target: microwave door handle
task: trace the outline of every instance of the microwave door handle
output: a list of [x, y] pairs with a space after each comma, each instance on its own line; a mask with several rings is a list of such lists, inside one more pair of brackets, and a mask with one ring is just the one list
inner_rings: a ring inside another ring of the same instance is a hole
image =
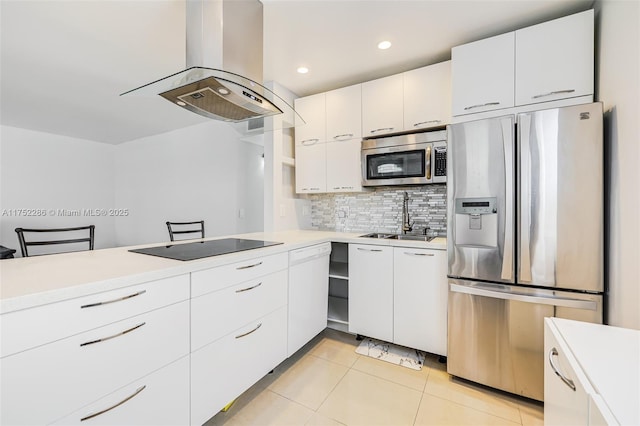
[[432, 149], [430, 144], [426, 149], [426, 162], [425, 166], [426, 172], [426, 178], [427, 180], [431, 180], [432, 173], [431, 170], [431, 163], [432, 165], [431, 158], [431, 153]]

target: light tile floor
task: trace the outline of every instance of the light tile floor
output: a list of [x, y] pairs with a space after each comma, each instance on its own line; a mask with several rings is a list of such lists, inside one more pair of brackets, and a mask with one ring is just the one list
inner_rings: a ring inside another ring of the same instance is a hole
[[384, 425], [393, 426], [416, 425], [508, 425], [539, 426], [543, 424], [543, 409], [542, 404], [451, 377], [446, 372], [446, 365], [438, 362], [438, 356], [428, 354], [421, 372], [356, 354], [355, 349], [359, 344], [353, 335], [327, 329], [238, 398], [229, 411], [219, 413], [207, 422], [206, 426], [227, 425], [283, 426], [288, 425]]

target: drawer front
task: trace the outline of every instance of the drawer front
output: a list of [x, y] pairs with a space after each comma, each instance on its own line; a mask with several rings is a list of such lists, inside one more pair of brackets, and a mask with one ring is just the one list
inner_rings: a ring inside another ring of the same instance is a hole
[[186, 425], [189, 421], [189, 357], [185, 356], [179, 360], [141, 379], [122, 388], [58, 421], [55, 425], [171, 425]]
[[195, 297], [218, 290], [287, 268], [288, 266], [288, 252], [278, 254], [269, 256], [258, 257], [244, 261], [192, 273], [191, 276], [191, 296]]
[[0, 367], [2, 374], [1, 392], [2, 424], [43, 424], [59, 418], [185, 355], [189, 353], [189, 301], [185, 301], [96, 329], [2, 359]]
[[200, 425], [204, 423], [226, 405], [256, 382], [286, 358], [287, 339], [287, 310], [286, 306], [254, 322], [227, 335], [223, 338], [191, 354], [191, 424]]
[[[173, 277], [65, 301], [0, 315], [0, 326], [2, 337], [0, 352], [3, 357], [115, 322], [184, 300], [189, 299], [189, 274]], [[54, 317], [56, 321], [47, 321]]]
[[287, 271], [283, 270], [272, 274], [261, 277], [192, 299], [191, 304], [191, 350], [193, 351], [224, 336], [232, 331], [249, 323], [287, 304]]

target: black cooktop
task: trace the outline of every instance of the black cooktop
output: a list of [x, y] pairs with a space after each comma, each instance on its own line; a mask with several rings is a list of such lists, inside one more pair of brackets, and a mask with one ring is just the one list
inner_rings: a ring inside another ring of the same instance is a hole
[[128, 250], [131, 252], [185, 261], [226, 254], [265, 247], [282, 244], [281, 242], [276, 242], [230, 238], [215, 240], [188, 243], [174, 244], [163, 246], [138, 249]]

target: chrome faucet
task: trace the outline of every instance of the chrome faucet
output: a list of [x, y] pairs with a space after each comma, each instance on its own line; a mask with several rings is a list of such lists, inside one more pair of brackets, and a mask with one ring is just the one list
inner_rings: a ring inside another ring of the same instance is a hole
[[409, 197], [407, 192], [405, 191], [403, 196], [402, 215], [402, 233], [405, 234], [413, 230], [413, 223], [410, 222], [410, 218], [408, 210], [408, 205]]

